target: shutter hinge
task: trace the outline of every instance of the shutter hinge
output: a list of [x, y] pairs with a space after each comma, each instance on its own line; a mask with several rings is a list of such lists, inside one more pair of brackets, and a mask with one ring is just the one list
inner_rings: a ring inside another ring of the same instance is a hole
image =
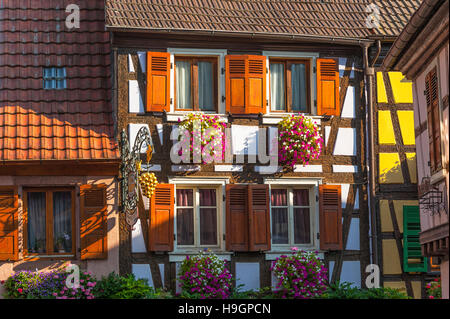
[[222, 102], [225, 102], [226, 98], [223, 94], [222, 97]]
[[269, 74], [269, 69], [266, 68], [266, 74]]
[[266, 106], [270, 105], [269, 104], [269, 102], [267, 98], [266, 100]]
[[176, 241], [176, 234], [172, 235], [174, 236], [174, 241]]
[[224, 233], [223, 235], [223, 239], [225, 242], [226, 239], [226, 235]]
[[221, 74], [224, 75], [225, 73], [225, 68], [221, 68]]
[[225, 203], [226, 200], [226, 196], [224, 194], [223, 196], [223, 200]]
[[320, 196], [316, 195], [316, 202], [319, 202], [319, 197]]
[[317, 239], [320, 239], [320, 233], [317, 233]]
[[316, 67], [313, 67], [313, 73], [316, 73]]
[[173, 98], [170, 98], [170, 103], [172, 106], [173, 102]]
[[317, 100], [314, 100], [314, 106], [317, 107]]
[[173, 63], [170, 63], [170, 69], [173, 69]]

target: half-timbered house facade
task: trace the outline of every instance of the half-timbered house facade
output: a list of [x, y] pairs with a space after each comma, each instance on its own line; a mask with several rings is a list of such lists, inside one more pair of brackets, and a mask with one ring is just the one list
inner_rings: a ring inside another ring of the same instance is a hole
[[[373, 63], [378, 58], [376, 39], [394, 40], [418, 5], [415, 1], [377, 2], [381, 27], [368, 27], [367, 2], [355, 3], [345, 9], [333, 4], [313, 2], [223, 1], [134, 1], [106, 0], [106, 26], [111, 33], [114, 56], [114, 108], [117, 112], [118, 132], [125, 131], [132, 146], [139, 130], [145, 126], [151, 133], [154, 151], [151, 163], [145, 169], [155, 173], [160, 183], [150, 201], [142, 197], [137, 223], [130, 229], [125, 216], [120, 216], [120, 271], [147, 278], [156, 286], [177, 290], [177, 274], [180, 263], [186, 256], [208, 248], [229, 262], [237, 283], [248, 289], [272, 286], [271, 262], [280, 255], [290, 253], [290, 247], [318, 252], [328, 268], [330, 282], [345, 281], [365, 288], [366, 267], [379, 261], [374, 255], [374, 234], [378, 232], [371, 217], [377, 206], [370, 203], [369, 174], [369, 111], [367, 100], [368, 88], [376, 85]], [[258, 137], [262, 128], [272, 135], [282, 117], [296, 113], [303, 113], [318, 125], [324, 140], [324, 149], [319, 159], [290, 169], [248, 160], [257, 154]], [[196, 112], [215, 115], [229, 128], [233, 160], [228, 163], [173, 163], [169, 155], [174, 142], [171, 138], [187, 115]], [[390, 13], [393, 9], [396, 13], [395, 20]], [[237, 160], [243, 156], [246, 162]]]

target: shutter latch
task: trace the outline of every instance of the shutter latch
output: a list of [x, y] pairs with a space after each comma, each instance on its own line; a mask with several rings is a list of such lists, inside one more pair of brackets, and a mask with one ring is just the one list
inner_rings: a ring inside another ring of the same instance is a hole
[[317, 233], [317, 239], [320, 239], [320, 233]]
[[225, 68], [221, 68], [221, 73], [222, 75], [225, 74]]

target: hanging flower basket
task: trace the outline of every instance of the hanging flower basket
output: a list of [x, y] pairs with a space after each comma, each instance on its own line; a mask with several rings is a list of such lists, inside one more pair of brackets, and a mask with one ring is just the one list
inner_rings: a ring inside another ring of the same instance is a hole
[[[179, 128], [181, 129], [185, 129], [189, 137], [186, 141], [189, 141], [189, 147], [190, 161], [193, 161], [193, 153], [201, 154], [202, 163], [205, 164], [214, 160], [223, 160], [225, 157], [225, 142], [226, 142], [224, 130], [226, 127], [226, 123], [219, 121], [219, 116], [215, 115], [209, 115], [201, 113], [190, 113], [185, 120], [180, 121]], [[201, 140], [200, 147], [194, 143], [194, 138]], [[178, 155], [182, 156], [182, 151], [180, 148]], [[188, 145], [181, 145], [185, 148]]]
[[293, 168], [295, 164], [309, 165], [310, 161], [318, 159], [323, 149], [323, 140], [319, 133], [319, 127], [310, 119], [300, 114], [296, 115], [294, 114], [283, 119], [278, 123], [279, 137], [279, 162], [281, 166], [288, 166]]

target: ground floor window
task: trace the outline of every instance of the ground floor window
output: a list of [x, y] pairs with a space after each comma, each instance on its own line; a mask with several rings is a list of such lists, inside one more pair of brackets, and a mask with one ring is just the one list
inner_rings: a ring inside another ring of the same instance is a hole
[[176, 195], [176, 242], [178, 247], [212, 247], [219, 246], [219, 226], [218, 189], [211, 187], [199, 187], [177, 186]]
[[279, 246], [307, 245], [312, 243], [312, 217], [310, 201], [310, 190], [299, 188], [271, 188], [271, 213], [272, 235], [272, 245]]
[[25, 215], [25, 241], [26, 253], [31, 254], [45, 255], [52, 254], [74, 254], [74, 190], [62, 188], [60, 189], [28, 189], [24, 191]]

